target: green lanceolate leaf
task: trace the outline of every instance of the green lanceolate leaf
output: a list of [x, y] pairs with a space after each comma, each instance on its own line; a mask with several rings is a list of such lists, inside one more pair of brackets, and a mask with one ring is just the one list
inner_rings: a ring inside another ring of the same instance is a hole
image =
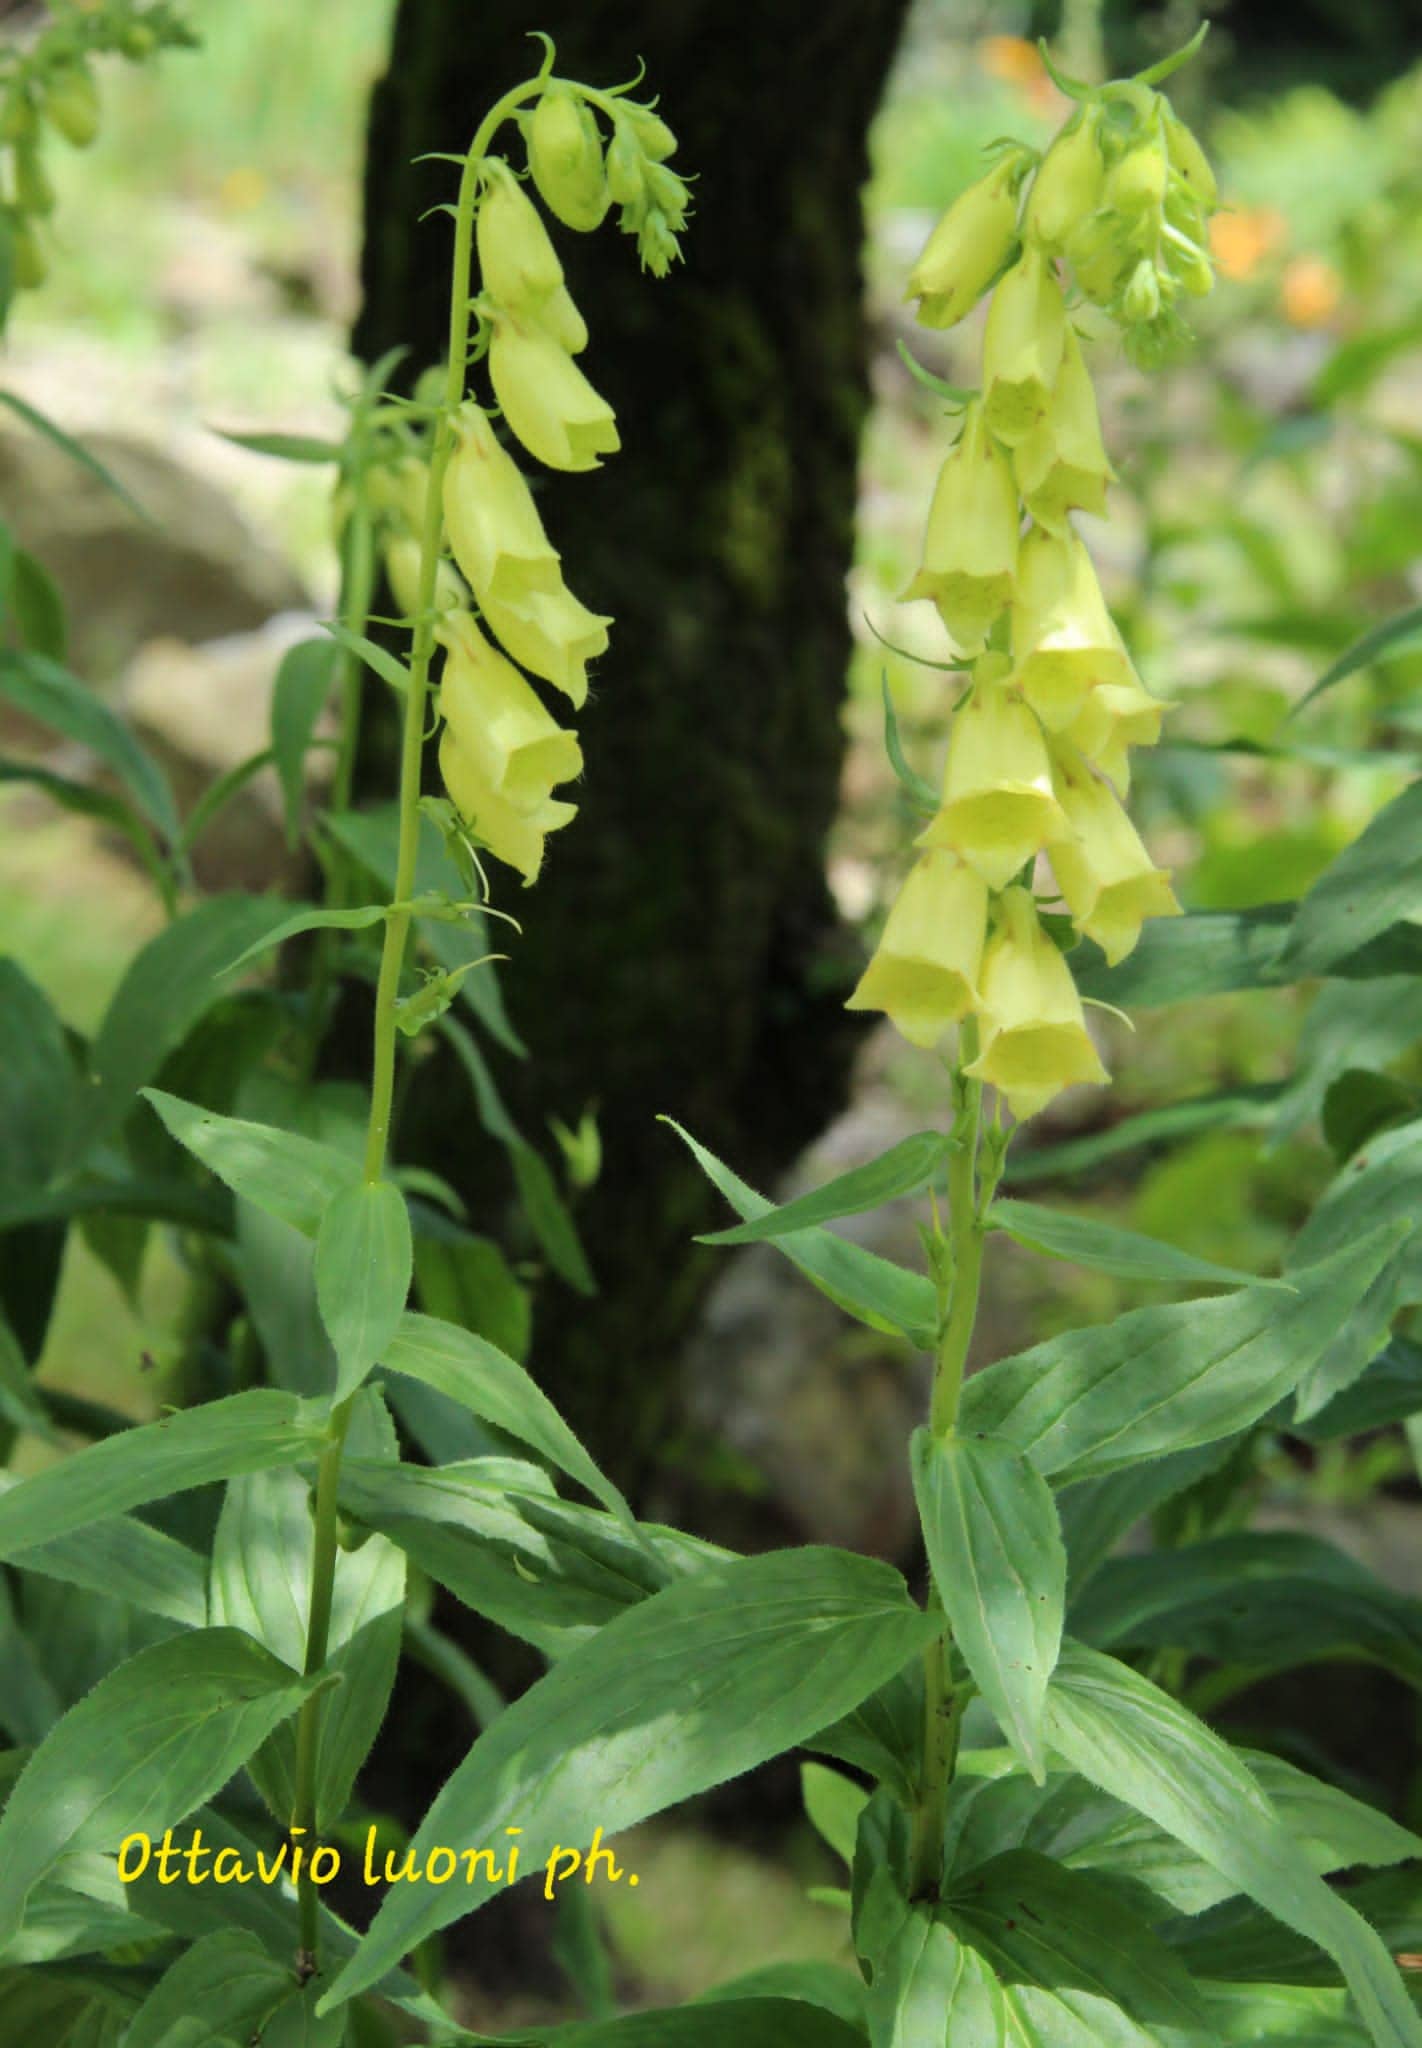
[[1258, 1285], [1214, 1299], [1130, 1312], [1104, 1328], [1073, 1331], [990, 1367], [967, 1382], [960, 1412], [960, 1433], [999, 1436], [1026, 1453], [1042, 1473], [1076, 1481], [1235, 1434], [1263, 1415], [1305, 1375], [1397, 1249], [1402, 1228], [1389, 1225], [1330, 1257], [1290, 1273], [1296, 1293]]
[[632, 1521], [631, 1512], [619, 1490], [606, 1479], [567, 1424], [524, 1369], [490, 1343], [471, 1332], [420, 1314], [405, 1314], [383, 1354], [386, 1369], [422, 1381], [525, 1444], [576, 1481], [614, 1513]]
[[[17, 1558], [23, 1569], [116, 1598], [189, 1627], [202, 1626], [207, 1617], [206, 1574], [202, 1558], [186, 1545], [132, 1516], [116, 1516], [49, 1542], [23, 1550]], [[24, 1482], [9, 1475], [0, 1474], [0, 1500]]]
[[1286, 1424], [1290, 1431], [1313, 1443], [1333, 1441], [1403, 1421], [1422, 1411], [1422, 1347], [1405, 1338], [1395, 1337], [1372, 1360], [1356, 1380], [1304, 1420], [1292, 1419]]
[[[1422, 604], [1411, 607], [1374, 627], [1335, 661], [1292, 708], [1290, 716], [1296, 716], [1318, 697], [1353, 674], [1381, 659], [1394, 657], [1422, 646]], [[1417, 323], [1413, 322], [1413, 334], [1415, 339]]]
[[172, 792], [157, 763], [141, 746], [128, 726], [94, 693], [54, 661], [39, 653], [0, 652], [0, 694], [26, 715], [88, 749], [116, 774], [141, 812], [169, 844], [177, 841], [181, 828]]
[[43, 412], [9, 389], [0, 389], [0, 403], [6, 406], [35, 431], [39, 433], [110, 491], [140, 520], [156, 529], [158, 524], [106, 465], [82, 443], [68, 434]]
[[1172, 1245], [1095, 1220], [1016, 1200], [1001, 1200], [990, 1205], [988, 1225], [1002, 1229], [1018, 1243], [1057, 1258], [1125, 1278], [1181, 1283], [1290, 1286], [1288, 1281], [1269, 1281], [1195, 1256]]
[[288, 649], [281, 660], [273, 686], [270, 716], [271, 748], [282, 789], [287, 843], [293, 848], [298, 844], [305, 799], [305, 760], [323, 710], [331, 692], [339, 658], [338, 648], [327, 638], [305, 640]]
[[0, 1153], [0, 1202], [12, 1201], [28, 1192], [45, 1188], [60, 1162], [67, 1129], [75, 1110], [79, 1080], [59, 1018], [45, 996], [14, 960], [0, 960], [0, 1042], [5, 1048], [0, 1067], [0, 1130], [5, 1134]]
[[384, 1353], [403, 1316], [413, 1273], [412, 1237], [405, 1197], [393, 1183], [358, 1181], [338, 1192], [324, 1213], [316, 1239], [315, 1276], [318, 1306], [338, 1361], [337, 1398], [343, 1398], [355, 1388]]
[[[1280, 986], [1301, 977], [1305, 970], [1284, 959], [1296, 907], [1285, 902], [1240, 912], [1193, 912], [1177, 919], [1149, 921], [1131, 955], [1111, 968], [1090, 942], [1085, 940], [1073, 956], [1074, 973], [1083, 996], [1131, 1010], [1256, 987]], [[1330, 974], [1362, 981], [1382, 976], [1422, 973], [1422, 928], [1402, 920], [1331, 962]]]
[[930, 782], [911, 767], [904, 752], [897, 716], [886, 672], [881, 676], [881, 689], [884, 717], [885, 748], [893, 770], [913, 806], [925, 816], [932, 816], [938, 807], [938, 793]]
[[142, 1090], [174, 1138], [231, 1188], [238, 1196], [310, 1237], [316, 1237], [326, 1212], [337, 1196], [360, 1182], [360, 1163], [348, 1153], [275, 1127], [220, 1115], [152, 1088]]
[[936, 1437], [923, 1428], [914, 1433], [911, 1455], [915, 1493], [933, 1575], [959, 1649], [1004, 1734], [1039, 1781], [1045, 1772], [1042, 1720], [1048, 1682], [1060, 1642], [1065, 1595], [1066, 1557], [1051, 1491], [1039, 1472], [1018, 1449], [974, 1434]]
[[1377, 2048], [1420, 2048], [1422, 2027], [1390, 1955], [1374, 1931], [1316, 1875], [1288, 1835], [1273, 1808], [1235, 1753], [1177, 1702], [1117, 1661], [1069, 1643], [1064, 1649], [1048, 1694], [1048, 1740], [1083, 1776], [1142, 1812], [1197, 1853], [1264, 1909], [1327, 1952], [1340, 1967]]
[[365, 636], [350, 630], [338, 622], [322, 622], [323, 627], [342, 648], [354, 655], [402, 696], [408, 691], [410, 679], [409, 668], [387, 649]]
[[[937, 1303], [932, 1283], [923, 1275], [911, 1273], [822, 1228], [793, 1231], [770, 1241], [823, 1293], [848, 1314], [879, 1332], [904, 1335], [924, 1349], [932, 1343], [937, 1319]], [[758, 1195], [670, 1118], [663, 1118], [693, 1153], [705, 1174], [744, 1219], [755, 1221], [773, 1211], [774, 1205]]]
[[926, 2048], [951, 2041], [955, 2048], [1008, 2048], [1006, 1993], [990, 1963], [939, 1917], [920, 1906], [907, 1911], [898, 1931], [874, 1961], [874, 1975], [868, 1998], [869, 2033], [873, 2048]]
[[319, 1425], [302, 1420], [301, 1403], [292, 1395], [269, 1389], [253, 1389], [132, 1429], [89, 1446], [24, 1479], [0, 1495], [0, 1558], [13, 1558], [154, 1500], [240, 1473], [293, 1464], [312, 1456], [323, 1438]]
[[1422, 895], [1422, 783], [1411, 784], [1373, 819], [1361, 835], [1333, 862], [1300, 903], [1280, 962], [1282, 971], [1295, 978], [1328, 972], [1340, 961], [1416, 910]]
[[135, 2014], [122, 2048], [216, 2048], [224, 2039], [242, 2042], [261, 2038], [262, 2024], [295, 1988], [294, 1970], [266, 1952], [252, 1934], [236, 1930], [205, 1935], [172, 1964]]
[[1267, 1128], [1282, 1090], [1274, 1084], [1261, 1087], [1220, 1093], [1138, 1113], [1100, 1132], [1035, 1148], [1015, 1146], [1008, 1156], [1005, 1178], [1012, 1186], [1087, 1176], [1100, 1166], [1138, 1150], [1157, 1147], [1211, 1130]]
[[250, 945], [225, 965], [228, 972], [235, 972], [294, 937], [321, 930], [355, 931], [369, 928], [384, 921], [390, 915], [391, 905], [378, 904], [328, 909], [308, 907], [295, 911], [272, 929], [264, 932]]
[[56, 1724], [24, 1768], [0, 1820], [0, 1940], [18, 1927], [28, 1893], [61, 1857], [85, 1848], [113, 1851], [132, 1833], [159, 1835], [220, 1789], [279, 1721], [294, 1712], [319, 1680], [305, 1680], [237, 1630], [196, 1630], [140, 1652], [106, 1677]]
[[1095, 1573], [1120, 1538], [1157, 1509], [1221, 1466], [1236, 1448], [1226, 1438], [1063, 1487], [1056, 1498], [1068, 1554], [1070, 1583], [1076, 1591]]
[[[913, 1606], [897, 1573], [876, 1562], [824, 1548], [715, 1563], [631, 1609], [573, 1652], [493, 1723], [442, 1790], [414, 1839], [417, 1858], [433, 1844], [502, 1845], [506, 1826], [519, 1826], [524, 1873], [538, 1869], [557, 1843], [587, 1842], [596, 1826], [608, 1835], [776, 1755], [852, 1708], [925, 1646], [936, 1625]], [[334, 2004], [352, 1996], [430, 1932], [484, 1903], [498, 1886], [481, 1876], [454, 1892], [425, 1885], [400, 1886], [388, 1896], [359, 1951], [329, 1994]]]
[[[630, 2014], [620, 2018], [558, 2027], [521, 2037], [532, 2048], [604, 2048], [746, 2048], [864, 2048], [864, 2033], [822, 2006], [785, 1997], [766, 1996], [718, 2000]], [[510, 2036], [510, 2048], [519, 2038]]]
[[919, 1192], [931, 1184], [948, 1155], [950, 1141], [940, 1133], [924, 1132], [907, 1138], [870, 1163], [850, 1170], [810, 1193], [775, 1208], [749, 1222], [698, 1237], [697, 1242], [716, 1245], [744, 1244], [782, 1237], [794, 1231], [877, 1208], [883, 1203]]
[[342, 444], [315, 437], [282, 433], [221, 431], [221, 438], [248, 451], [300, 464], [324, 465], [338, 462], [343, 454]]

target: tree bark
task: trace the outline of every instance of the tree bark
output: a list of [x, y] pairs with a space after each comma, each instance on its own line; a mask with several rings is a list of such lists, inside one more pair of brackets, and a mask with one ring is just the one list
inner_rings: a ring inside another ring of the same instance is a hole
[[[545, 522], [577, 595], [616, 623], [580, 729], [587, 761], [577, 822], [553, 839], [538, 887], [522, 898], [500, 870], [496, 899], [522, 918], [502, 984], [532, 1060], [500, 1063], [499, 1083], [534, 1137], [550, 1110], [571, 1119], [595, 1102], [606, 1156], [602, 1180], [578, 1218], [601, 1291], [592, 1302], [552, 1285], [539, 1300], [534, 1366], [542, 1383], [613, 1470], [637, 1488], [671, 1417], [675, 1356], [710, 1266], [688, 1243], [719, 1209], [658, 1113], [671, 1114], [755, 1182], [771, 1183], [841, 1106], [858, 1029], [841, 1010], [858, 961], [825, 887], [825, 838], [836, 807], [843, 743], [840, 713], [850, 640], [845, 592], [867, 385], [860, 270], [866, 139], [907, 0], [563, 0], [561, 5], [498, 0], [469, 11], [442, 0], [402, 0], [389, 72], [374, 94], [366, 193], [365, 304], [354, 339], [363, 358], [406, 343], [408, 377], [441, 355], [446, 319], [448, 216], [418, 217], [449, 194], [453, 166], [411, 161], [425, 151], [463, 151], [485, 106], [537, 66], [536, 26], [555, 35], [560, 73], [604, 86], [632, 77], [639, 57], [680, 143], [674, 164], [698, 175], [683, 265], [664, 281], [638, 276], [634, 246], [609, 219], [594, 237], [554, 232], [593, 339], [581, 363], [617, 410], [624, 448], [599, 474], [537, 479]], [[507, 1177], [477, 1141], [465, 1086], [441, 1056], [422, 1069], [410, 1093], [402, 1150], [435, 1164], [489, 1213], [480, 1188]], [[391, 756], [364, 768], [369, 788], [389, 793]]]

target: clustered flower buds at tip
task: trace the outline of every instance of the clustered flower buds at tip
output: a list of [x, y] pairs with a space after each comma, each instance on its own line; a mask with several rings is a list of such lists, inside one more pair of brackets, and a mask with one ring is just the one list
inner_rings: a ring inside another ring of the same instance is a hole
[[1180, 914], [1167, 874], [1155, 866], [1124, 810], [1132, 748], [1156, 743], [1167, 707], [1138, 678], [1071, 514], [1105, 515], [1112, 472], [1067, 291], [1102, 308], [1138, 359], [1151, 360], [1180, 328], [1176, 298], [1209, 289], [1206, 220], [1217, 195], [1200, 146], [1145, 78], [1088, 93], [1041, 160], [1013, 151], [957, 200], [936, 227], [908, 280], [923, 325], [950, 326], [992, 289], [982, 347], [982, 387], [937, 478], [919, 567], [904, 597], [934, 601], [959, 655], [974, 656], [971, 685], [952, 716], [940, 807], [918, 838], [922, 853], [894, 904], [850, 1007], [884, 1010], [912, 1043], [931, 1048], [956, 1020], [975, 1016], [979, 1049], [964, 1072], [999, 1089], [1017, 1119], [1038, 1113], [1062, 1087], [1108, 1079], [1088, 1031], [1068, 960], [1039, 916], [1029, 879], [1045, 854], [1074, 927], [1115, 963], [1133, 948], [1145, 918]]
[[529, 169], [538, 192], [555, 217], [576, 232], [591, 232], [601, 224], [610, 202], [601, 141], [593, 115], [584, 101], [561, 81], [554, 81], [538, 100], [526, 125]]

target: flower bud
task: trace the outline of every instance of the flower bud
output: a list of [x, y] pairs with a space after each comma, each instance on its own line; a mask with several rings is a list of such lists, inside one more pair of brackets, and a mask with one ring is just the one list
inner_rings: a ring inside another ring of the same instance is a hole
[[485, 622], [510, 656], [528, 670], [561, 690], [579, 708], [587, 697], [587, 663], [607, 650], [610, 618], [594, 614], [562, 586], [554, 593], [535, 592], [513, 604], [489, 595], [481, 602]]
[[585, 101], [565, 84], [555, 82], [540, 96], [527, 125], [529, 169], [538, 192], [555, 217], [575, 231], [590, 232], [600, 225], [609, 203], [602, 144], [593, 114]]
[[609, 193], [612, 200], [624, 208], [641, 206], [645, 199], [644, 184], [647, 161], [630, 122], [620, 116], [615, 120], [613, 135], [607, 151], [606, 172]]
[[999, 438], [1013, 446], [1025, 438], [1045, 416], [1062, 357], [1066, 325], [1063, 297], [1047, 256], [1031, 244], [994, 290], [988, 313], [983, 348], [984, 421]]
[[531, 815], [547, 802], [556, 784], [574, 779], [582, 773], [582, 755], [576, 735], [557, 724], [518, 670], [483, 637], [468, 611], [449, 614], [436, 628], [436, 637], [448, 651], [440, 682], [439, 711], [460, 749], [475, 764], [492, 793], [519, 812]]
[[1217, 202], [1217, 186], [1213, 171], [1200, 144], [1189, 127], [1167, 108], [1164, 118], [1166, 141], [1170, 167], [1183, 182], [1197, 203], [1208, 212]]
[[1160, 276], [1153, 262], [1143, 257], [1136, 265], [1122, 295], [1121, 314], [1125, 321], [1134, 325], [1147, 325], [1159, 315], [1161, 308]]
[[929, 1050], [974, 1004], [986, 926], [987, 890], [980, 876], [945, 851], [930, 851], [920, 856], [891, 908], [876, 951], [846, 1006], [853, 1010], [883, 1010], [909, 1042]]
[[[401, 615], [413, 619], [420, 611], [420, 580], [423, 550], [421, 541], [408, 533], [396, 533], [384, 542], [383, 557], [387, 577]], [[456, 569], [448, 560], [441, 559], [437, 565], [433, 609], [440, 613], [464, 607], [468, 600], [468, 593]]]
[[9, 223], [11, 238], [11, 258], [15, 286], [20, 289], [35, 289], [45, 281], [49, 271], [48, 259], [38, 237], [29, 222], [18, 216], [12, 216]]
[[482, 607], [492, 599], [517, 604], [534, 592], [555, 592], [563, 586], [559, 557], [549, 542], [526, 480], [497, 438], [488, 417], [477, 404], [464, 403], [452, 417], [456, 444], [443, 480], [443, 514], [451, 551]]
[[1065, 253], [1078, 287], [1091, 302], [1100, 306], [1109, 305], [1115, 298], [1132, 261], [1131, 254], [1120, 233], [1120, 225], [1108, 214], [1098, 214], [1085, 221], [1068, 236]]
[[483, 189], [476, 220], [478, 261], [485, 290], [499, 305], [522, 311], [532, 309], [563, 284], [563, 268], [538, 211], [523, 190], [507, 162], [492, 156], [481, 165]]
[[1003, 658], [989, 655], [979, 664], [973, 692], [954, 717], [950, 733], [941, 807], [917, 840], [920, 846], [949, 848], [960, 855], [993, 890], [1002, 889], [1044, 845], [1067, 829], [1053, 789], [1049, 757], [1040, 725], [1032, 710], [994, 678]]
[[1073, 835], [1052, 845], [1052, 867], [1077, 929], [1099, 945], [1111, 965], [1127, 955], [1136, 944], [1144, 918], [1181, 914], [1166, 873], [1155, 866], [1115, 794], [1092, 775], [1087, 764], [1074, 750], [1062, 748], [1056, 752], [1057, 791]]
[[46, 216], [53, 211], [55, 200], [54, 190], [45, 170], [36, 138], [16, 145], [14, 155], [15, 195], [20, 212], [34, 216]]
[[676, 136], [652, 107], [629, 101], [622, 101], [619, 110], [620, 115], [629, 125], [643, 154], [653, 163], [660, 163], [673, 154], [677, 146]]
[[1099, 113], [1090, 105], [1062, 131], [1048, 149], [1033, 179], [1024, 216], [1024, 231], [1050, 251], [1061, 251], [1072, 231], [1098, 209], [1104, 174], [1098, 135]]
[[535, 321], [501, 304], [496, 308], [488, 361], [494, 389], [510, 429], [529, 452], [552, 468], [580, 472], [600, 466], [600, 457], [621, 447], [612, 411], [552, 336]]
[[96, 85], [90, 72], [83, 64], [75, 63], [56, 68], [44, 83], [43, 112], [63, 137], [76, 147], [87, 147], [96, 137], [100, 121], [100, 104]]
[[1090, 691], [1104, 684], [1130, 685], [1138, 681], [1102, 595], [1089, 554], [1079, 537], [1069, 528], [1059, 535], [1037, 526], [1026, 535], [1019, 553], [1018, 578], [1012, 614], [1012, 647], [1017, 664], [1013, 682], [1050, 731], [1063, 731], [1080, 713]]
[[1062, 361], [1045, 419], [1014, 449], [1013, 465], [1017, 484], [1032, 520], [1058, 534], [1066, 531], [1066, 512], [1076, 507], [1101, 516], [1106, 510], [1106, 485], [1115, 478], [1102, 442], [1094, 390], [1074, 329], [1068, 321], [1065, 335]]
[[1033, 897], [1023, 888], [1007, 890], [998, 903], [998, 927], [985, 950], [980, 981], [983, 1048], [966, 1073], [1001, 1090], [1014, 1117], [1021, 1121], [1039, 1112], [1062, 1088], [1083, 1083], [1101, 1083], [1109, 1079], [1085, 1026], [1081, 1004], [1068, 964], [1039, 922]]
[[970, 312], [1010, 257], [1017, 232], [1017, 195], [1025, 167], [1021, 153], [1006, 154], [994, 169], [959, 196], [937, 224], [909, 276], [905, 297], [918, 299], [917, 318], [925, 326], [942, 329], [954, 325]]
[[439, 749], [440, 771], [451, 800], [483, 845], [496, 857], [520, 871], [528, 886], [536, 880], [543, 860], [545, 835], [570, 823], [578, 807], [549, 798], [532, 813], [519, 812], [492, 789], [477, 763], [446, 727]]
[[962, 434], [940, 469], [927, 524], [921, 566], [904, 593], [904, 600], [932, 598], [957, 646], [966, 653], [979, 650], [989, 628], [1011, 599], [1021, 517], [1010, 460], [983, 424], [981, 407], [975, 404], [966, 413]]
[[1105, 179], [1103, 198], [1106, 207], [1129, 221], [1136, 221], [1147, 215], [1158, 215], [1164, 203], [1169, 169], [1165, 149], [1160, 141], [1153, 138], [1131, 148], [1112, 166]]

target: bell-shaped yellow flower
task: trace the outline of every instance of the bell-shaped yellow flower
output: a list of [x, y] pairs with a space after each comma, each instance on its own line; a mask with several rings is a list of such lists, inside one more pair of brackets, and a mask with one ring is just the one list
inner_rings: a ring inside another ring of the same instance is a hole
[[1104, 169], [1099, 140], [1100, 107], [1089, 104], [1058, 135], [1045, 154], [1032, 182], [1024, 213], [1024, 231], [1050, 251], [1059, 252], [1074, 229], [1099, 208]]
[[932, 598], [957, 646], [966, 653], [979, 650], [990, 626], [1011, 599], [1021, 517], [1010, 459], [984, 426], [980, 406], [969, 406], [961, 435], [940, 470], [927, 523], [921, 566], [904, 594], [905, 600]]
[[520, 812], [495, 792], [476, 761], [463, 748], [447, 727], [441, 739], [439, 754], [440, 770], [449, 796], [478, 839], [496, 857], [518, 870], [530, 886], [536, 879], [542, 864], [545, 835], [566, 825], [576, 814], [576, 806], [549, 798], [532, 812]]
[[537, 102], [525, 126], [530, 173], [541, 196], [555, 217], [574, 230], [586, 233], [598, 228], [609, 204], [603, 149], [594, 118], [586, 103], [565, 82], [553, 81]]
[[528, 451], [554, 469], [580, 471], [598, 467], [602, 456], [621, 447], [612, 409], [577, 368], [568, 353], [537, 319], [502, 305], [495, 307], [488, 363], [495, 392], [511, 431]]
[[988, 654], [977, 665], [973, 693], [955, 715], [950, 734], [941, 806], [916, 843], [955, 850], [995, 891], [1006, 886], [1029, 859], [1067, 828], [1054, 792], [1046, 744], [1037, 717], [1023, 700], [1003, 687], [999, 674], [1007, 665], [1004, 657]]
[[490, 595], [483, 600], [483, 618], [508, 653], [525, 668], [562, 691], [579, 708], [587, 699], [587, 663], [607, 650], [610, 618], [592, 613], [563, 586], [553, 593], [535, 592], [514, 604]]
[[971, 310], [1010, 257], [1017, 233], [1017, 196], [1026, 163], [1020, 154], [1006, 155], [994, 169], [959, 196], [937, 224], [909, 276], [905, 298], [918, 298], [917, 318], [925, 326], [940, 329], [954, 325]]
[[476, 765], [492, 793], [521, 813], [534, 813], [547, 801], [554, 786], [582, 774], [582, 755], [576, 735], [558, 725], [518, 670], [484, 638], [468, 612], [457, 612], [441, 620], [435, 634], [448, 653], [440, 679], [439, 712], [463, 753]]
[[506, 160], [491, 156], [481, 164], [482, 193], [476, 219], [476, 245], [483, 288], [497, 304], [517, 310], [531, 310], [564, 284], [563, 268], [536, 205], [529, 199]]
[[1126, 685], [1102, 685], [1088, 695], [1078, 716], [1067, 729], [1066, 738], [1109, 779], [1123, 798], [1127, 793], [1130, 781], [1128, 748], [1153, 745], [1159, 738], [1163, 716], [1171, 704], [1155, 697], [1135, 678]]
[[1040, 247], [1030, 243], [993, 292], [986, 323], [983, 351], [983, 405], [987, 425], [1002, 440], [1015, 447], [1044, 419], [1061, 361], [1067, 324], [1063, 298], [1049, 259]]
[[1096, 779], [1084, 759], [1072, 749], [1061, 748], [1056, 759], [1058, 794], [1074, 835], [1053, 845], [1051, 852], [1052, 867], [1077, 929], [1099, 945], [1112, 965], [1129, 953], [1136, 944], [1144, 918], [1181, 914], [1166, 873], [1156, 867], [1116, 796], [1106, 784]]
[[1139, 681], [1105, 603], [1088, 550], [1070, 527], [1060, 534], [1035, 526], [1022, 541], [1012, 616], [1012, 647], [1017, 666], [1013, 681], [1050, 731], [1064, 731], [1080, 713], [1091, 690], [1103, 685], [1130, 685]]
[[1061, 535], [1066, 529], [1068, 511], [1074, 508], [1100, 515], [1106, 511], [1106, 485], [1115, 478], [1102, 441], [1094, 389], [1075, 332], [1068, 321], [1061, 364], [1045, 418], [1015, 448], [1013, 460], [1016, 480], [1029, 513], [1037, 524]]
[[890, 911], [877, 948], [846, 1008], [884, 1011], [909, 1042], [929, 1050], [975, 1004], [977, 979], [983, 949], [987, 910], [987, 888], [979, 876], [950, 853], [930, 850], [917, 859]]
[[1028, 891], [1013, 887], [997, 903], [997, 927], [984, 952], [980, 985], [981, 1053], [966, 1069], [969, 1075], [1001, 1090], [1014, 1117], [1021, 1121], [1039, 1112], [1063, 1087], [1109, 1079], [1085, 1026], [1081, 1004], [1068, 964], [1038, 920], [1034, 899]]
[[535, 592], [555, 592], [563, 586], [559, 556], [549, 543], [527, 482], [498, 439], [488, 416], [473, 402], [462, 405], [452, 418], [456, 444], [445, 473], [443, 492], [444, 522], [452, 553], [482, 606], [492, 600], [518, 604]]

